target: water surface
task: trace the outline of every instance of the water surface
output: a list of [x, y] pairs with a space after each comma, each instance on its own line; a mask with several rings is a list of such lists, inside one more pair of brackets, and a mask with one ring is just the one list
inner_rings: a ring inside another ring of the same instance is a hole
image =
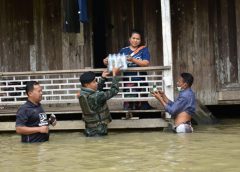
[[233, 172], [238, 172], [240, 168], [240, 119], [235, 120], [224, 120], [221, 124], [209, 126], [194, 126], [195, 132], [192, 134], [179, 134], [167, 133], [160, 131], [126, 131], [122, 132], [114, 131], [110, 131], [109, 135], [105, 137], [89, 138], [84, 137], [82, 133], [78, 132], [63, 132], [51, 133], [50, 141], [45, 143], [27, 144], [20, 143], [20, 137], [15, 134], [0, 134], [0, 148], [1, 152], [0, 167], [0, 172], [18, 172], [37, 171], [35, 172], [60, 171], [75, 172], [80, 171], [117, 172], [121, 171], [172, 172], [218, 172], [222, 171]]

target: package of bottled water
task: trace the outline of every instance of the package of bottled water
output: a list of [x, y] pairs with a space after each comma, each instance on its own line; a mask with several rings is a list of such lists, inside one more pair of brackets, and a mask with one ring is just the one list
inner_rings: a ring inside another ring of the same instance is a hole
[[121, 67], [121, 70], [126, 70], [127, 68], [127, 59], [126, 55], [122, 54], [109, 54], [108, 59], [108, 71], [112, 71], [112, 68], [115, 67]]

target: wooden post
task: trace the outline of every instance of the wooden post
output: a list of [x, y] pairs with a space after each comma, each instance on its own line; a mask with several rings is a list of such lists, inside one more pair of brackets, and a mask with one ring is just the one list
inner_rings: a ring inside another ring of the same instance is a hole
[[[171, 31], [171, 25], [170, 0], [161, 0], [161, 5], [162, 23], [162, 28], [163, 46], [163, 62], [164, 66], [171, 66], [171, 68], [170, 70], [166, 70], [163, 72], [164, 90], [169, 99], [173, 100], [174, 98], [173, 76], [173, 74], [172, 69], [173, 71], [172, 62], [172, 50]], [[166, 114], [166, 118], [170, 118], [170, 114]]]

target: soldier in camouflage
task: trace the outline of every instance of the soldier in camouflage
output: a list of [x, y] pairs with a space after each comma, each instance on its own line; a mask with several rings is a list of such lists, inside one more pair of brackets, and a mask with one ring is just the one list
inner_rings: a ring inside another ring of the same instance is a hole
[[120, 68], [113, 68], [112, 75], [113, 75], [111, 88], [110, 89], [105, 91], [103, 90], [104, 84], [107, 78], [106, 78], [110, 73], [106, 71], [103, 72], [101, 77], [98, 82], [96, 81], [95, 74], [92, 72], [87, 72], [83, 73], [80, 77], [80, 81], [82, 86], [81, 88], [81, 92], [79, 98], [80, 105], [83, 113], [83, 119], [85, 123], [85, 129], [84, 134], [89, 137], [94, 136], [100, 136], [107, 135], [108, 131], [107, 130], [107, 124], [111, 122], [112, 119], [109, 110], [107, 103], [107, 99], [108, 100], [114, 96], [119, 92], [119, 81], [116, 75], [120, 72]]

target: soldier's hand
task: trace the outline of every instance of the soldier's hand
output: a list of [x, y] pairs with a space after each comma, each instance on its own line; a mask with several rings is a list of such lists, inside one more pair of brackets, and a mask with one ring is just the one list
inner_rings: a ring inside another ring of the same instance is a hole
[[112, 71], [113, 75], [114, 76], [115, 76], [120, 73], [122, 66], [118, 67], [113, 67]]
[[49, 127], [47, 126], [43, 126], [39, 127], [39, 132], [42, 133], [48, 133], [49, 131]]
[[104, 70], [102, 74], [102, 77], [105, 78], [110, 74], [107, 70]]

